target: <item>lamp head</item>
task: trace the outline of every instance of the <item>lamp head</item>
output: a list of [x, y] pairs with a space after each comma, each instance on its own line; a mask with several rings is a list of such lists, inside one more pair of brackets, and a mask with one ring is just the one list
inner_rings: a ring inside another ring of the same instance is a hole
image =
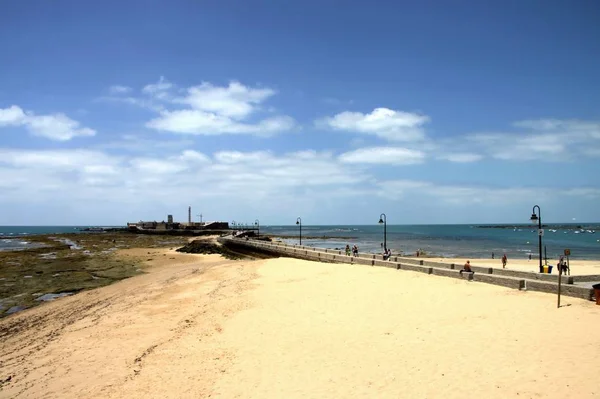
[[380, 217], [378, 224], [379, 222], [379, 224], [383, 224], [384, 222], [382, 218]]
[[532, 221], [530, 222], [536, 223], [539, 219], [538, 217], [534, 212], [531, 216], [530, 220]]

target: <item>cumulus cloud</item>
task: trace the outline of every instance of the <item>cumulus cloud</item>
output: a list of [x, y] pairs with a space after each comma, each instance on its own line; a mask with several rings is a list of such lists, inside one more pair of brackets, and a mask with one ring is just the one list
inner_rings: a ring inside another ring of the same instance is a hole
[[61, 113], [46, 115], [36, 115], [32, 112], [25, 112], [19, 107], [14, 105], [8, 108], [0, 109], [0, 127], [11, 126], [23, 126], [33, 135], [47, 138], [56, 141], [67, 141], [77, 137], [88, 137], [96, 135], [96, 131], [86, 127], [82, 127], [79, 122], [72, 119]]
[[26, 117], [27, 117], [23, 110], [19, 107], [14, 105], [10, 107], [5, 109], [0, 108], [0, 127], [5, 126], [17, 126], [25, 123]]
[[268, 136], [294, 129], [297, 125], [294, 119], [285, 115], [276, 115], [261, 118], [260, 114], [266, 112], [273, 113], [273, 107], [266, 107], [266, 102], [277, 93], [274, 89], [263, 87], [249, 87], [237, 81], [231, 81], [227, 86], [219, 86], [208, 82], [182, 89], [176, 89], [176, 85], [161, 77], [158, 82], [144, 86], [141, 90], [144, 96], [136, 97], [113, 96], [101, 98], [102, 100], [126, 103], [156, 111], [158, 116], [146, 122], [145, 126], [151, 129], [180, 134], [202, 135], [243, 134], [249, 135]]
[[241, 134], [270, 135], [285, 131], [291, 130], [295, 126], [295, 122], [291, 117], [281, 116], [264, 119], [256, 123], [244, 123], [225, 116], [198, 110], [181, 110], [177, 111], [165, 111], [161, 112], [160, 117], [154, 119], [145, 124], [148, 128], [182, 134], [201, 135]]
[[231, 81], [228, 86], [223, 87], [219, 87], [207, 82], [188, 88], [186, 97], [176, 99], [176, 102], [188, 105], [193, 109], [211, 113], [234, 119], [242, 119], [257, 111], [257, 108], [269, 98], [277, 93], [269, 88], [253, 88], [245, 86], [236, 81]]
[[315, 123], [319, 127], [324, 127], [339, 131], [353, 132], [374, 135], [392, 141], [417, 141], [425, 138], [425, 133], [423, 127], [430, 120], [428, 116], [385, 108], [376, 108], [371, 113], [365, 114], [358, 112], [353, 112], [347, 111], [337, 114], [332, 117], [327, 117], [319, 120]]
[[363, 148], [341, 154], [338, 159], [344, 163], [369, 164], [378, 164], [401, 165], [419, 164], [424, 162], [426, 156], [424, 152], [417, 150], [395, 147], [371, 147], [367, 148]]

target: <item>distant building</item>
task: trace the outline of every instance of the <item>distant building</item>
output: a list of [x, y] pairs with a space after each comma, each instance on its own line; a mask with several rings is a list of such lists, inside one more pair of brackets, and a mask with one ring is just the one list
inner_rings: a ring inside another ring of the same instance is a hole
[[128, 222], [127, 226], [130, 231], [186, 231], [190, 232], [204, 230], [224, 230], [229, 228], [228, 222], [191, 222], [185, 223], [173, 222], [173, 215], [167, 215], [167, 222], [148, 221]]

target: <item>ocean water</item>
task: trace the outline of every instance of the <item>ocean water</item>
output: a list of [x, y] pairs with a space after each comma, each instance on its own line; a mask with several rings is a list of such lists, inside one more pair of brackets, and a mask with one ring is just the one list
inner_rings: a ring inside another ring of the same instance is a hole
[[[395, 253], [414, 254], [419, 248], [431, 255], [445, 257], [489, 258], [493, 252], [497, 259], [506, 253], [509, 258], [527, 258], [530, 252], [535, 259], [538, 253], [538, 241], [537, 228], [531, 225], [519, 225], [514, 228], [479, 228], [475, 225], [387, 225], [387, 245]], [[303, 244], [328, 248], [343, 248], [347, 244], [357, 244], [360, 251], [380, 253], [383, 240], [383, 225], [368, 225], [320, 226], [302, 226]], [[575, 259], [600, 259], [600, 229], [595, 233], [583, 232], [575, 233], [575, 225], [565, 224], [562, 228], [555, 226], [556, 233], [546, 227], [543, 241], [548, 259], [557, 259], [567, 248], [571, 250], [571, 257]], [[0, 250], [16, 249], [28, 247], [27, 235], [42, 234], [79, 233], [80, 229], [92, 226], [0, 226]], [[299, 228], [296, 224], [288, 226], [260, 226], [260, 233], [287, 236], [286, 241], [298, 243]], [[595, 229], [598, 223], [578, 223], [586, 230]], [[320, 238], [306, 238], [310, 236]]]
[[[527, 258], [530, 252], [535, 259], [538, 255], [538, 237], [537, 228], [530, 225], [522, 225], [511, 228], [480, 228], [475, 225], [387, 225], [387, 245], [395, 253], [414, 254], [420, 249], [431, 255], [446, 257], [490, 258], [493, 252], [498, 259], [505, 253], [510, 258]], [[303, 245], [331, 248], [343, 248], [347, 244], [357, 244], [361, 252], [381, 253], [384, 239], [384, 230], [382, 225], [358, 225], [354, 226], [302, 226], [302, 235], [316, 237], [345, 237], [328, 239], [320, 238], [302, 238]], [[549, 259], [558, 259], [565, 249], [570, 249], [572, 259], [600, 259], [600, 231], [593, 233], [583, 232], [575, 233], [574, 225], [563, 225], [564, 229], [556, 228], [556, 232], [545, 229], [542, 244]], [[261, 226], [261, 233], [293, 236], [285, 241], [298, 244], [299, 226], [295, 226]], [[591, 228], [599, 224], [586, 224]]]

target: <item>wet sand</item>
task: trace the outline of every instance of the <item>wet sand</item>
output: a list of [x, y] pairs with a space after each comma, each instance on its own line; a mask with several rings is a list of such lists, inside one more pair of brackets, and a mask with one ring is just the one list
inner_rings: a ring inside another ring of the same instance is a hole
[[179, 398], [184, 397], [239, 398], [393, 398], [402, 397], [487, 398], [528, 397], [592, 398], [600, 395], [597, 378], [599, 307], [592, 302], [566, 297], [564, 301], [568, 306], [556, 309], [556, 296], [385, 268], [319, 263], [287, 258], [253, 261], [228, 261], [217, 255], [189, 255], [161, 249], [122, 250], [122, 256], [148, 258], [148, 273], [108, 286], [58, 300], [0, 320], [0, 379], [13, 378], [0, 389], [1, 398]]

